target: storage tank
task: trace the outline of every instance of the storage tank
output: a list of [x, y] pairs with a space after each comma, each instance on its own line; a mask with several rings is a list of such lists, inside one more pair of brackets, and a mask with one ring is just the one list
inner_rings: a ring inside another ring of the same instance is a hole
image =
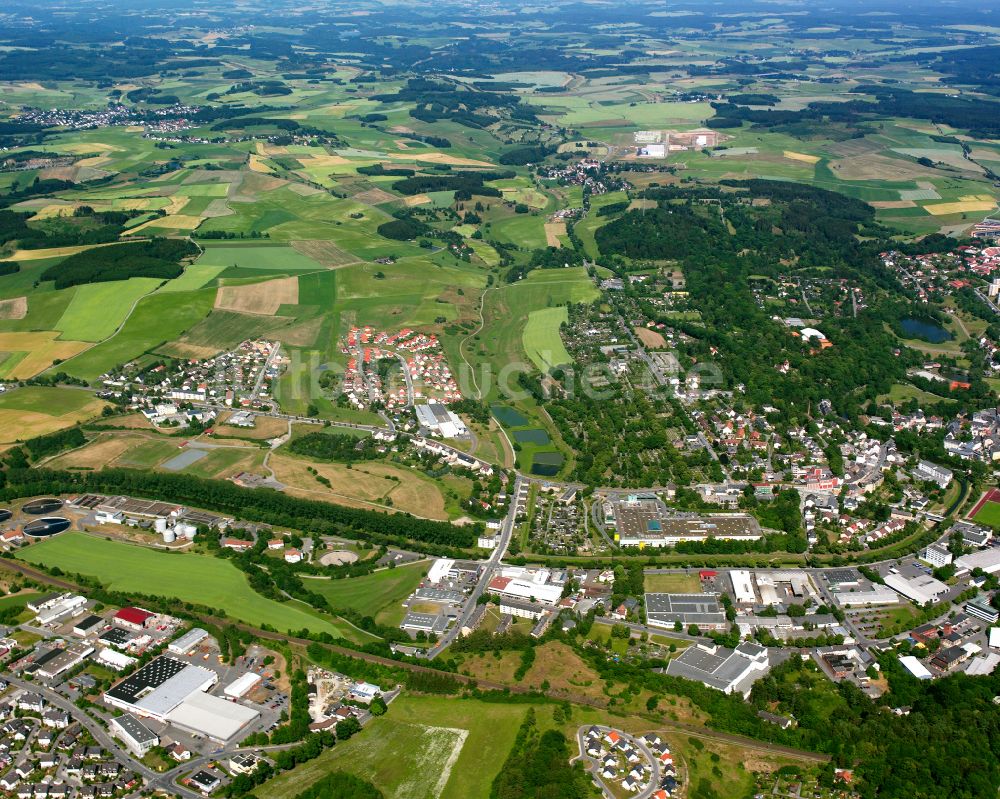
[[196, 526], [190, 524], [182, 523], [175, 526], [177, 534], [189, 540], [193, 540], [195, 538], [197, 530]]
[[162, 535], [163, 541], [165, 543], [170, 543], [174, 542], [176, 538], [176, 534], [174, 530], [167, 528], [164, 524], [164, 529], [160, 531]]
[[164, 518], [157, 518], [154, 523], [154, 528], [156, 532], [160, 534], [164, 534], [167, 530], [167, 520]]

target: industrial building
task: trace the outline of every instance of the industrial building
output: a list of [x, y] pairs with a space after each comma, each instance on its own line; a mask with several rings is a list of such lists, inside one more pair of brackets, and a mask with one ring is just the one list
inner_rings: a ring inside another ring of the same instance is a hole
[[159, 737], [142, 724], [138, 719], [131, 715], [126, 714], [119, 717], [113, 718], [110, 723], [111, 733], [117, 738], [122, 741], [129, 750], [137, 757], [141, 758], [151, 749], [159, 744]]
[[1000, 572], [1000, 546], [961, 556], [954, 561], [959, 575], [971, 572], [978, 567], [988, 574], [995, 574]]
[[886, 585], [912, 601], [916, 604], [921, 606], [935, 601], [940, 596], [948, 592], [947, 585], [929, 575], [921, 575], [911, 578], [907, 578], [897, 573], [890, 572], [884, 579]]
[[66, 593], [46, 596], [34, 603], [28, 603], [27, 608], [36, 613], [35, 623], [40, 626], [45, 626], [69, 616], [78, 615], [82, 613], [86, 605], [87, 600], [83, 596]]
[[468, 428], [462, 420], [442, 403], [430, 402], [422, 405], [416, 405], [414, 409], [420, 426], [446, 439], [460, 438], [469, 436]]
[[604, 504], [604, 522], [615, 529], [615, 540], [623, 547], [659, 547], [672, 546], [685, 541], [703, 541], [709, 538], [743, 540], [758, 540], [763, 536], [759, 523], [752, 515], [739, 513], [710, 515], [690, 514], [679, 514], [670, 510], [656, 497], [645, 495], [630, 495], [623, 500], [610, 500]]
[[204, 629], [198, 628], [194, 628], [189, 631], [172, 642], [168, 646], [168, 650], [172, 653], [180, 655], [186, 654], [208, 637], [208, 633]]
[[734, 649], [700, 643], [687, 649], [667, 664], [666, 674], [700, 682], [708, 687], [716, 689], [728, 694], [737, 693], [748, 698], [754, 682], [766, 675], [770, 668], [767, 648], [745, 641]]
[[142, 631], [156, 614], [139, 608], [131, 607], [126, 607], [118, 611], [113, 618], [114, 623], [122, 627], [136, 631]]
[[912, 675], [918, 679], [923, 680], [931, 679], [933, 675], [915, 656], [904, 656], [899, 658], [900, 664], [909, 671]]
[[46, 679], [53, 679], [83, 662], [95, 649], [91, 646], [80, 642], [72, 644], [65, 648], [58, 648], [51, 650], [46, 658], [36, 660], [37, 667], [33, 674]]
[[693, 624], [704, 630], [720, 630], [725, 628], [727, 623], [726, 616], [720, 605], [718, 596], [714, 594], [683, 594], [647, 593], [645, 597], [647, 625], [673, 628], [677, 622], [686, 627]]
[[487, 591], [505, 600], [536, 602], [547, 605], [555, 605], [562, 598], [563, 585], [552, 584], [548, 582], [549, 574], [548, 570], [542, 569], [535, 572], [516, 568], [503, 570], [511, 574], [493, 578], [487, 586]]
[[224, 692], [226, 696], [234, 699], [238, 699], [243, 697], [259, 684], [262, 680], [261, 676], [253, 672], [247, 672], [225, 687]]
[[221, 742], [226, 742], [260, 715], [258, 711], [207, 693], [218, 681], [216, 672], [164, 655], [152, 661], [108, 690], [103, 697], [106, 703], [137, 716], [175, 725], [184, 730]]
[[872, 584], [869, 589], [842, 591], [835, 591], [833, 594], [837, 602], [843, 607], [898, 604], [900, 600], [899, 594], [887, 586], [879, 584]]

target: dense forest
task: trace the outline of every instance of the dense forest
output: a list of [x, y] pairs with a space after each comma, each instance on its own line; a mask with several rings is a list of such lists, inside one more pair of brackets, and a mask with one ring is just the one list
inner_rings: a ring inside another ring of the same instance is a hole
[[137, 277], [148, 277], [170, 279], [178, 277], [183, 271], [180, 260], [198, 255], [200, 249], [190, 241], [177, 239], [154, 239], [133, 243], [123, 243], [118, 245], [93, 249], [71, 255], [61, 262], [45, 270], [41, 276], [41, 280], [54, 280], [56, 290], [75, 285], [122, 280]]

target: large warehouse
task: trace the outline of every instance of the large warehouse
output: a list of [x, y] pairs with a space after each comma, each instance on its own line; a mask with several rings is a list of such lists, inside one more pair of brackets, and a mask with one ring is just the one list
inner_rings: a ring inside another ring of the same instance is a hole
[[724, 629], [727, 625], [725, 613], [720, 606], [719, 597], [713, 594], [682, 594], [649, 593], [645, 595], [647, 623], [652, 626], [665, 627], [673, 627], [679, 621], [684, 627], [693, 624], [702, 629]]
[[260, 715], [257, 711], [206, 693], [218, 682], [218, 675], [209, 669], [189, 664], [170, 656], [160, 656], [108, 690], [103, 696], [106, 703], [142, 718], [151, 718], [161, 722], [174, 724], [188, 731], [200, 734], [220, 742], [227, 740]]

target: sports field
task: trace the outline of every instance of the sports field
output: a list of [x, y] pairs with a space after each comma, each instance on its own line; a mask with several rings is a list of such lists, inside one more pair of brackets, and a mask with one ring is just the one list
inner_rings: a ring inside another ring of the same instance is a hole
[[419, 584], [426, 574], [427, 563], [417, 563], [390, 569], [385, 569], [366, 576], [335, 580], [309, 580], [307, 584], [310, 590], [326, 597], [335, 608], [352, 608], [365, 615], [371, 616], [381, 623], [394, 626], [400, 623], [405, 613], [401, 603]]
[[560, 326], [568, 321], [568, 313], [566, 305], [532, 311], [529, 315], [522, 336], [525, 353], [540, 371], [547, 372], [553, 367], [572, 363], [572, 358], [566, 349], [560, 335]]
[[331, 620], [320, 619], [298, 604], [276, 602], [259, 595], [250, 588], [244, 575], [227, 561], [206, 555], [166, 553], [75, 532], [70, 532], [23, 549], [18, 555], [27, 562], [58, 567], [68, 573], [79, 573], [95, 577], [113, 590], [143, 594], [158, 594], [223, 610], [234, 618], [252, 624], [267, 624], [280, 631], [296, 631], [305, 628], [343, 638], [342, 630]]
[[976, 523], [985, 525], [995, 529], [1000, 529], [1000, 502], [993, 499], [987, 499], [979, 508], [972, 517]]

